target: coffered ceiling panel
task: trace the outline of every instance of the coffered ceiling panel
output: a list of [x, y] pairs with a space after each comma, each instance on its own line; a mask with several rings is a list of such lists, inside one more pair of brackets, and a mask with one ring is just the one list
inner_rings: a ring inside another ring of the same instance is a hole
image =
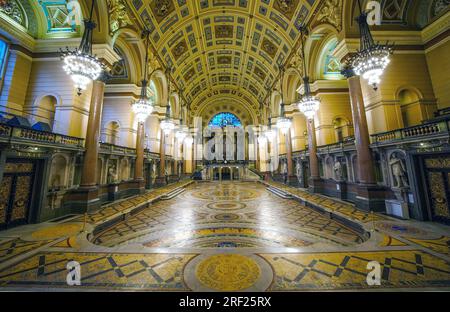
[[209, 97], [226, 92], [231, 95], [241, 95], [256, 105], [266, 97], [265, 89], [273, 84], [278, 77], [280, 64], [284, 64], [298, 39], [300, 26], [306, 21], [316, 1], [311, 0], [139, 0], [126, 0], [140, 23], [151, 31], [151, 41], [164, 63], [172, 68], [172, 75], [180, 88], [185, 90], [186, 99], [192, 103], [204, 101]]

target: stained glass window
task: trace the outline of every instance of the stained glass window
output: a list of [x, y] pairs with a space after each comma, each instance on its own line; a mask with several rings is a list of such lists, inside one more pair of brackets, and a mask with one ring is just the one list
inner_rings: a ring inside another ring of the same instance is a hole
[[238, 117], [231, 113], [227, 113], [223, 112], [216, 115], [210, 120], [209, 125], [210, 126], [220, 127], [233, 126], [237, 127], [242, 126], [241, 122]]

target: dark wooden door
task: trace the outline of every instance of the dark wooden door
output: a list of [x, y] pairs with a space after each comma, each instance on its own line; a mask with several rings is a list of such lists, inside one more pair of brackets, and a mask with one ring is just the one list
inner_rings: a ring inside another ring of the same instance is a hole
[[426, 178], [427, 192], [428, 196], [430, 219], [434, 221], [450, 224], [450, 157], [429, 157], [425, 158]]
[[34, 162], [28, 161], [6, 161], [3, 178], [0, 184], [0, 229], [10, 228], [19, 225], [29, 223], [31, 201], [36, 167]]

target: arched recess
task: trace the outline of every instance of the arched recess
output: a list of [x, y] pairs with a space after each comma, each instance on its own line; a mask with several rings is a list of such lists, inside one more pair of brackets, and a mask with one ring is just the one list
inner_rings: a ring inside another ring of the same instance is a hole
[[212, 117], [218, 113], [223, 112], [230, 112], [236, 115], [241, 121], [244, 127], [248, 125], [257, 125], [257, 116], [254, 111], [250, 110], [246, 102], [235, 98], [217, 97], [204, 102], [194, 113], [194, 116], [198, 116], [202, 118], [203, 126], [206, 126], [209, 121]]
[[281, 110], [282, 97], [280, 92], [278, 91], [273, 91], [270, 98], [270, 115], [274, 118], [276, 118], [280, 116]]
[[117, 121], [111, 121], [106, 124], [106, 125], [102, 134], [103, 136], [103, 142], [115, 145], [120, 145], [120, 138], [119, 133], [120, 135], [120, 123]]
[[58, 127], [55, 127], [55, 120], [59, 120], [56, 117], [56, 112], [57, 108], [60, 104], [61, 101], [59, 96], [55, 94], [45, 94], [40, 96], [35, 100], [30, 118], [34, 122], [42, 122], [48, 124], [52, 130]]
[[130, 69], [130, 83], [136, 84], [140, 84], [143, 78], [144, 65], [145, 61], [145, 45], [144, 40], [141, 40], [141, 34], [137, 30], [129, 28], [122, 28], [115, 32], [112, 41], [112, 46], [116, 48], [117, 47], [122, 50], [126, 59], [127, 64]]
[[301, 74], [298, 69], [292, 68], [290, 68], [286, 70], [283, 81], [283, 95], [284, 101], [286, 104], [290, 104], [295, 102], [299, 99], [299, 95], [297, 91], [300, 86], [302, 82], [302, 79]]
[[68, 185], [68, 164], [69, 162], [67, 156], [62, 154], [55, 154], [51, 160], [51, 164], [49, 184], [49, 189], [54, 190], [58, 190], [65, 189]]
[[156, 90], [156, 105], [166, 105], [168, 102], [168, 81], [165, 74], [162, 70], [157, 70], [153, 72], [153, 73], [150, 80], [153, 82], [155, 90]]
[[318, 54], [316, 63], [314, 70], [314, 79], [333, 80], [340, 80], [344, 78], [341, 74], [341, 65], [338, 58], [334, 57], [333, 53], [335, 50], [338, 43], [337, 37], [333, 34], [332, 34], [325, 38], [318, 48], [320, 52]]
[[175, 92], [171, 92], [169, 99], [169, 102], [171, 110], [171, 114], [172, 118], [176, 119], [180, 119], [180, 110], [181, 112], [180, 105], [180, 99], [179, 95]]
[[342, 142], [347, 138], [353, 135], [353, 130], [352, 123], [344, 116], [336, 116], [333, 120], [332, 124], [333, 124], [334, 129], [335, 133], [335, 138], [336, 142]]
[[396, 99], [399, 104], [404, 127], [409, 127], [414, 126], [419, 124], [427, 117], [423, 115], [420, 99], [422, 98], [420, 91], [418, 89], [410, 87], [404, 87], [399, 89], [396, 95]]

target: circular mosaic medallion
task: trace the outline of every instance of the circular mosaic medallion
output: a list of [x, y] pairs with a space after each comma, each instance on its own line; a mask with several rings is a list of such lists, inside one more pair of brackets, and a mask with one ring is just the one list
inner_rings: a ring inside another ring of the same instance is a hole
[[236, 210], [243, 209], [247, 207], [246, 204], [240, 202], [228, 201], [222, 201], [218, 202], [214, 202], [207, 204], [207, 207], [210, 209], [229, 210]]
[[69, 236], [75, 236], [83, 230], [83, 224], [62, 224], [58, 225], [52, 226], [35, 231], [31, 235], [33, 239], [43, 240], [59, 238]]
[[214, 216], [215, 219], [221, 221], [232, 221], [239, 220], [240, 218], [240, 216], [236, 214], [230, 213], [222, 213]]
[[222, 254], [212, 256], [204, 260], [197, 266], [196, 273], [197, 279], [206, 287], [220, 291], [235, 291], [247, 289], [254, 285], [260, 275], [260, 269], [257, 263], [252, 259], [245, 256], [234, 254]]

